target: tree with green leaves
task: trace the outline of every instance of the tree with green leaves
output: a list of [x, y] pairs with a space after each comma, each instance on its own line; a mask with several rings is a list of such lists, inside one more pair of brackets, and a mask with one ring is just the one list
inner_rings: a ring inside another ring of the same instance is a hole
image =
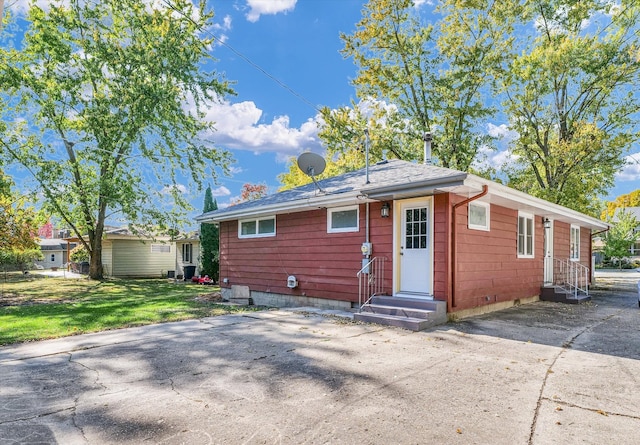
[[640, 225], [640, 221], [637, 220], [633, 214], [622, 209], [616, 213], [612, 228], [606, 233], [605, 238], [604, 254], [607, 259], [617, 260], [620, 268], [622, 265], [622, 260], [630, 255], [630, 249], [638, 239], [640, 235], [636, 230]]
[[[217, 282], [219, 277], [219, 228], [214, 224], [202, 223], [200, 227], [201, 264], [201, 273], [212, 278]], [[205, 193], [203, 213], [214, 211], [218, 209], [217, 202], [212, 196], [211, 186], [208, 186]]]
[[365, 102], [365, 113], [360, 104], [338, 110], [322, 109], [324, 124], [319, 134], [331, 155], [346, 143], [349, 150], [362, 143], [364, 127], [370, 130], [372, 159], [379, 159], [385, 149], [391, 157], [409, 160], [423, 160], [423, 133], [430, 132], [434, 135], [433, 156], [440, 165], [466, 171], [470, 170], [480, 148], [491, 144], [492, 140], [480, 126], [495, 111], [483, 95], [500, 72], [505, 41], [510, 35], [511, 18], [500, 1], [484, 2], [487, 12], [479, 18], [469, 10], [457, 9], [457, 1], [444, 1], [438, 9], [445, 17], [436, 24], [424, 24], [412, 0], [369, 0], [363, 10], [363, 17], [354, 33], [340, 35], [344, 43], [343, 56], [353, 59], [359, 71], [353, 81], [358, 97]]
[[640, 188], [627, 194], [620, 195], [613, 200], [605, 203], [606, 209], [602, 212], [601, 219], [604, 220], [608, 220], [614, 217], [616, 210], [620, 208], [635, 207], [640, 207]]
[[[510, 185], [547, 200], [598, 216], [600, 208], [596, 198], [612, 186], [615, 173], [624, 165], [623, 154], [638, 137], [636, 121], [640, 105], [637, 89], [640, 71], [639, 44], [640, 4], [636, 1], [607, 2], [598, 0], [575, 1], [571, 0], [543, 0], [528, 3], [521, 16], [522, 27], [530, 30], [518, 39], [514, 47], [505, 49], [515, 54], [502, 80], [501, 91], [511, 128], [518, 134], [511, 147], [515, 161], [509, 171]], [[521, 3], [515, 0], [506, 3]]]
[[[107, 0], [96, 2], [77, 0], [54, 0], [44, 9], [33, 3], [27, 16], [30, 24], [20, 48], [0, 47], [0, 94], [12, 99], [0, 112], [1, 155], [8, 162], [18, 164], [30, 174], [45, 200], [45, 210], [56, 215], [74, 231], [90, 254], [90, 278], [102, 279], [102, 241], [106, 220], [127, 221], [133, 230], [159, 234], [170, 231], [186, 220], [190, 207], [181, 193], [178, 178], [187, 177], [200, 189], [202, 178], [217, 176], [217, 169], [226, 170], [231, 155], [214, 147], [200, 136], [213, 130], [213, 123], [204, 121], [204, 107], [233, 92], [226, 81], [211, 68], [212, 39], [205, 37], [202, 31], [212, 25], [213, 12], [206, 9], [204, 1], [197, 6], [189, 0], [149, 3], [136, 0]], [[0, 33], [7, 44], [11, 41]]]
[[25, 197], [19, 196], [12, 191], [13, 181], [0, 170], [0, 235], [0, 264], [20, 264], [23, 268], [26, 263], [42, 257], [37, 240], [38, 227], [41, 222], [34, 209], [27, 205]]
[[[323, 172], [315, 177], [318, 180], [332, 177], [361, 168], [365, 166], [365, 155], [363, 151], [355, 149], [351, 149], [338, 154], [336, 160], [326, 159], [326, 166]], [[279, 191], [283, 191], [307, 184], [312, 182], [312, 178], [304, 172], [302, 172], [298, 166], [296, 157], [289, 158], [288, 171], [279, 175], [278, 178], [281, 184]]]

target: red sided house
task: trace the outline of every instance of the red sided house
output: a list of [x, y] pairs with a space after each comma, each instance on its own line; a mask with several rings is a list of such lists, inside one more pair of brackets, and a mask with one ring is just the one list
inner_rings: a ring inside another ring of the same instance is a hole
[[588, 286], [591, 275], [591, 234], [609, 228], [604, 222], [573, 210], [545, 201], [471, 174], [430, 165], [390, 160], [363, 169], [201, 215], [196, 220], [202, 223], [218, 223], [220, 228], [220, 280], [224, 298], [249, 297], [256, 304], [279, 306], [314, 306], [348, 310], [358, 308], [357, 319], [401, 326], [417, 330], [445, 321], [542, 299], [570, 302], [578, 302], [588, 297]]

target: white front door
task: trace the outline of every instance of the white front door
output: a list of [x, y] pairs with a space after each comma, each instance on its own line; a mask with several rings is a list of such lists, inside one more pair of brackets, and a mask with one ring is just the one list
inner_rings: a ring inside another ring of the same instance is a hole
[[397, 240], [398, 244], [399, 270], [399, 293], [430, 295], [432, 291], [431, 286], [432, 281], [431, 258], [432, 241], [431, 236], [431, 218], [430, 200], [412, 200], [400, 202], [400, 232]]

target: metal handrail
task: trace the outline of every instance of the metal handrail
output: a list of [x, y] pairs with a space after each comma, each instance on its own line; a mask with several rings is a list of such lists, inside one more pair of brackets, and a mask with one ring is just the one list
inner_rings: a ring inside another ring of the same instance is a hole
[[576, 299], [579, 291], [589, 296], [589, 283], [590, 279], [589, 268], [575, 261], [554, 258], [554, 284], [565, 289], [566, 290], [573, 293]]
[[[357, 272], [358, 282], [358, 299], [359, 311], [365, 305], [376, 295], [384, 294], [384, 265], [386, 258], [382, 257], [374, 257], [369, 261]], [[363, 296], [366, 295], [366, 299], [363, 304]]]

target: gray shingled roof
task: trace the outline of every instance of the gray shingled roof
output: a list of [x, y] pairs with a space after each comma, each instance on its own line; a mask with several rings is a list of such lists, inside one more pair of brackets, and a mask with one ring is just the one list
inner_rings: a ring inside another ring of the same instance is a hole
[[308, 200], [325, 197], [355, 197], [360, 194], [373, 192], [388, 187], [406, 186], [412, 184], [433, 181], [460, 180], [466, 178], [466, 173], [446, 168], [397, 160], [388, 160], [369, 166], [369, 184], [366, 183], [366, 168], [318, 181], [319, 189], [312, 183], [292, 189], [272, 194], [256, 200], [246, 202], [209, 212], [196, 217], [197, 221], [223, 219], [225, 214], [245, 212], [249, 213], [253, 210], [265, 207], [276, 207], [280, 204], [300, 202], [300, 207], [308, 207]]

